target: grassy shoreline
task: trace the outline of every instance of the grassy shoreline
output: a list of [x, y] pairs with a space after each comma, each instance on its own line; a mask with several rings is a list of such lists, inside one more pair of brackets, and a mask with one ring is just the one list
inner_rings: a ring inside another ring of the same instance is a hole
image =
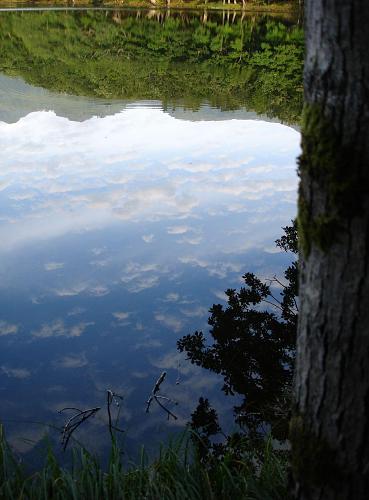
[[287, 461], [279, 456], [273, 449], [271, 440], [268, 440], [260, 454], [251, 449], [236, 461], [230, 456], [225, 456], [223, 460], [205, 464], [197, 459], [190, 449], [188, 437], [162, 447], [156, 460], [152, 463], [148, 463], [145, 453], [142, 451], [140, 463], [123, 466], [121, 457], [122, 451], [112, 442], [110, 458], [106, 468], [102, 468], [97, 459], [81, 448], [74, 448], [71, 468], [63, 467], [58, 461], [52, 449], [45, 443], [45, 463], [37, 472], [31, 473], [27, 471], [20, 459], [16, 457], [6, 441], [2, 426], [0, 424], [0, 499], [5, 500], [12, 500], [16, 498], [20, 500], [99, 500], [103, 499], [116, 500], [188, 500], [197, 499], [222, 500], [226, 498], [236, 498], [242, 500], [284, 500], [288, 499], [287, 482]]

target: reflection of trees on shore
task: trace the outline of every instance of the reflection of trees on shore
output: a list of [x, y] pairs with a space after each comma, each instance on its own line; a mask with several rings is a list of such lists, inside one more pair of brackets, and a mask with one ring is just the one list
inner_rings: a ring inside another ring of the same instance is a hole
[[[252, 20], [255, 24], [261, 15], [254, 14], [241, 10], [228, 9], [224, 2], [225, 8], [220, 10], [214, 10], [208, 8], [193, 10], [171, 10], [170, 8], [162, 10], [154, 8], [150, 9], [141, 9], [134, 12], [121, 9], [113, 9], [111, 15], [112, 19], [120, 24], [123, 19], [135, 17], [137, 19], [142, 19], [144, 18], [156, 20], [157, 22], [162, 23], [168, 18], [180, 19], [183, 22], [189, 23], [195, 19], [199, 20], [205, 23], [209, 21], [224, 25], [225, 23], [234, 24], [240, 21], [242, 22]], [[298, 19], [295, 19], [295, 16], [290, 17], [272, 12], [267, 14], [270, 19], [274, 18], [286, 24], [294, 25]]]
[[[185, 352], [192, 363], [219, 374], [223, 377], [223, 391], [228, 395], [238, 395], [242, 397], [242, 402], [234, 407], [235, 422], [239, 424], [248, 438], [258, 439], [266, 434], [265, 425], [271, 430], [272, 436], [280, 440], [287, 440], [290, 413], [298, 308], [298, 268], [296, 260], [285, 271], [283, 281], [275, 276], [262, 281], [251, 273], [246, 273], [243, 277], [245, 284], [239, 291], [232, 289], [227, 290], [227, 307], [215, 303], [209, 311], [211, 315], [208, 320], [210, 331], [209, 339], [200, 331], [182, 337], [178, 342], [178, 349]], [[192, 427], [199, 432], [200, 442], [206, 446], [199, 449], [206, 455], [211, 450], [216, 453], [225, 452], [221, 445], [212, 445], [210, 437], [221, 432], [216, 413], [210, 406], [208, 400], [200, 398], [198, 407], [192, 415]], [[295, 221], [292, 226], [285, 227], [283, 237], [276, 241], [276, 245], [287, 252], [297, 253], [297, 229]], [[228, 435], [225, 447], [233, 438]]]
[[145, 11], [121, 11], [117, 9], [109, 11], [2, 13], [0, 28], [0, 68], [4, 73], [22, 76], [27, 82], [53, 90], [72, 94], [112, 98], [157, 99], [172, 105], [180, 100], [195, 109], [204, 101], [223, 109], [247, 108], [291, 123], [298, 121], [301, 112], [303, 40], [302, 30], [289, 22], [264, 16], [248, 16], [241, 12], [191, 12], [149, 10]]

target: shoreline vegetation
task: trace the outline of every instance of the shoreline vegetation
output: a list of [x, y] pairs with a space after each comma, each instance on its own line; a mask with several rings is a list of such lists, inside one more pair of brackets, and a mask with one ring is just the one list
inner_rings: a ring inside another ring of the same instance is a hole
[[78, 7], [83, 8], [123, 8], [164, 9], [191, 10], [240, 11], [250, 13], [282, 14], [289, 16], [296, 16], [301, 8], [301, 0], [284, 0], [280, 1], [256, 0], [226, 0], [220, 1], [194, 0], [113, 0], [106, 1], [100, 0], [33, 0], [18, 0], [4, 1], [0, 0], [0, 8], [22, 8], [59, 7], [74, 8]]
[[98, 460], [82, 448], [72, 450], [70, 467], [61, 466], [46, 437], [44, 444], [44, 465], [35, 472], [29, 471], [21, 460], [15, 456], [7, 442], [2, 426], [0, 424], [0, 498], [4, 500], [12, 499], [27, 500], [99, 500], [104, 499], [115, 500], [137, 500], [141, 499], [160, 500], [191, 500], [236, 498], [241, 500], [288, 500], [288, 466], [286, 457], [273, 449], [271, 438], [259, 451], [251, 448], [236, 460], [230, 455], [226, 455], [223, 460], [204, 464], [196, 455], [191, 447], [191, 436], [185, 432], [179, 439], [161, 447], [158, 458], [150, 463], [143, 448], [138, 463], [123, 464], [124, 452], [112, 441], [111, 454], [106, 466], [102, 467]]

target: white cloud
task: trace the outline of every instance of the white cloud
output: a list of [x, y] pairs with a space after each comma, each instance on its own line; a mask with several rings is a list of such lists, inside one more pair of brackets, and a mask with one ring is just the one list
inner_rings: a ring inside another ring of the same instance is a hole
[[160, 281], [160, 276], [169, 272], [169, 268], [166, 266], [162, 266], [156, 263], [147, 263], [129, 262], [125, 267], [124, 272], [120, 279], [130, 293], [139, 293], [145, 290], [159, 285]]
[[175, 235], [182, 234], [186, 233], [192, 229], [188, 226], [183, 225], [179, 225], [177, 226], [172, 226], [167, 228], [167, 233]]
[[191, 237], [185, 237], [179, 240], [177, 240], [177, 243], [183, 244], [184, 243], [192, 245], [198, 245], [203, 241], [203, 237], [201, 236], [195, 236]]
[[[11, 198], [20, 202], [12, 206], [12, 220], [5, 221], [0, 232], [0, 250], [8, 251], [15, 246], [24, 245], [35, 240], [46, 240], [74, 232], [83, 232], [128, 222], [169, 221], [168, 234], [186, 234], [191, 228], [174, 222], [182, 217], [196, 217], [215, 210], [220, 204], [234, 206], [240, 202], [239, 211], [249, 200], [258, 200], [278, 192], [281, 199], [291, 200], [290, 193], [296, 194], [295, 158], [299, 151], [299, 132], [280, 124], [260, 121], [244, 120], [205, 121], [193, 122], [175, 119], [159, 109], [135, 108], [102, 118], [94, 117], [83, 122], [73, 122], [49, 112], [34, 112], [12, 124], [0, 123], [0, 186], [5, 190], [11, 179], [12, 187]], [[153, 232], [141, 236], [146, 243], [153, 242]], [[105, 250], [98, 247], [92, 252], [98, 256]], [[198, 240], [192, 238], [188, 243], [197, 244]], [[224, 151], [224, 137], [228, 147]]]
[[198, 267], [205, 268], [209, 265], [209, 262], [203, 259], [198, 258], [193, 256], [183, 256], [178, 258], [179, 261], [184, 264], [188, 264], [194, 267]]
[[104, 285], [92, 285], [86, 282], [81, 282], [83, 283], [78, 283], [69, 287], [62, 288], [54, 290], [55, 295], [62, 297], [71, 297], [79, 295], [83, 293], [89, 294], [89, 295], [97, 297], [101, 297], [106, 295], [110, 293], [110, 291], [108, 287]]
[[66, 326], [62, 319], [58, 319], [50, 323], [45, 324], [44, 323], [40, 329], [32, 332], [32, 336], [38, 338], [61, 337], [69, 337], [69, 338], [82, 336], [87, 327], [94, 325], [94, 322], [81, 322], [77, 324], [70, 326]]
[[73, 326], [69, 329], [69, 334], [66, 335], [69, 337], [78, 337], [82, 335], [86, 329], [87, 327], [92, 326], [96, 323], [93, 322], [82, 322], [78, 324]]
[[244, 268], [243, 264], [234, 263], [228, 262], [216, 262], [210, 266], [208, 266], [208, 271], [210, 276], [214, 276], [218, 277], [222, 279], [227, 277], [229, 273], [238, 273]]
[[70, 287], [58, 289], [54, 291], [57, 296], [64, 297], [76, 296], [80, 294], [86, 290], [88, 286], [86, 283], [80, 283]]
[[175, 302], [179, 300], [179, 294], [174, 292], [170, 292], [172, 293], [168, 293], [163, 300], [166, 302]]
[[130, 274], [135, 276], [136, 274], [145, 273], [152, 271], [156, 271], [159, 270], [159, 264], [155, 263], [145, 263], [131, 262], [126, 265], [126, 272]]
[[86, 309], [81, 307], [76, 307], [74, 308], [68, 312], [68, 316], [73, 316], [81, 314], [84, 312], [85, 312]]
[[0, 192], [6, 190], [4, 189], [8, 189], [6, 188], [11, 185], [11, 181], [10, 180], [8, 181], [0, 181]]
[[144, 340], [141, 342], [137, 343], [134, 345], [134, 349], [139, 349], [146, 348], [146, 349], [159, 347], [162, 346], [162, 342], [160, 340], [156, 339], [146, 339], [148, 340]]
[[180, 311], [182, 314], [188, 317], [199, 317], [206, 316], [208, 313], [208, 308], [200, 306], [196, 306], [192, 308], [182, 309]]
[[55, 362], [55, 366], [62, 368], [70, 369], [79, 368], [86, 366], [88, 363], [87, 359], [84, 353], [83, 353], [79, 355], [77, 354], [72, 354], [61, 358]]
[[220, 290], [213, 290], [212, 292], [214, 296], [220, 300], [220, 301], [225, 302], [226, 302], [228, 298], [224, 291]]
[[159, 285], [159, 277], [157, 276], [149, 276], [151, 277], [144, 278], [140, 278], [132, 285], [128, 287], [128, 290], [132, 293], [138, 293], [142, 291]]
[[18, 333], [18, 329], [19, 329], [18, 325], [9, 323], [5, 321], [1, 320], [0, 321], [0, 336], [4, 336], [16, 334]]
[[127, 312], [120, 311], [112, 313], [113, 317], [119, 321], [122, 321], [126, 319], [130, 316], [130, 312]]
[[106, 248], [104, 247], [100, 248], [92, 248], [91, 250], [91, 254], [92, 252], [95, 256], [99, 256], [106, 251]]
[[142, 236], [142, 240], [146, 243], [152, 243], [154, 239], [154, 234], [147, 234], [149, 235], [144, 235]]
[[90, 265], [92, 266], [101, 267], [107, 267], [111, 262], [112, 261], [108, 258], [104, 259], [98, 259], [90, 261]]
[[155, 315], [155, 319], [169, 329], [172, 330], [177, 333], [182, 330], [183, 326], [184, 326], [183, 321], [173, 315], [161, 313], [156, 313]]
[[106, 295], [110, 293], [110, 291], [108, 288], [108, 287], [101, 285], [97, 285], [92, 287], [88, 290], [90, 295], [97, 297], [101, 297]]
[[42, 303], [43, 296], [31, 296], [30, 301], [31, 299], [32, 304], [38, 305]]
[[11, 378], [23, 379], [27, 378], [31, 376], [31, 372], [27, 369], [23, 368], [11, 368], [7, 366], [3, 365], [0, 368], [2, 372], [6, 375]]
[[197, 257], [193, 256], [183, 256], [178, 259], [181, 263], [189, 265], [193, 267], [199, 267], [207, 270], [207, 271], [210, 276], [214, 276], [223, 279], [227, 277], [229, 273], [234, 272], [239, 273], [243, 267], [243, 264], [239, 263], [228, 262], [216, 261], [201, 259]]
[[47, 271], [52, 271], [56, 270], [61, 269], [64, 267], [64, 263], [60, 262], [50, 262], [44, 264], [44, 269]]
[[192, 364], [187, 361], [184, 354], [177, 351], [168, 352], [159, 358], [151, 359], [151, 364], [156, 367], [165, 370], [173, 369], [178, 371], [181, 375], [187, 375], [194, 372], [199, 373], [201, 369], [195, 365]]

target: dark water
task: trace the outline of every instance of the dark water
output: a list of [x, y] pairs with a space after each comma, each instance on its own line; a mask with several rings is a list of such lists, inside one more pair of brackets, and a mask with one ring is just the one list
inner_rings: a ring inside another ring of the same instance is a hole
[[[220, 378], [188, 363], [176, 350], [176, 339], [197, 329], [207, 330], [208, 308], [214, 303], [224, 303], [224, 289], [240, 287], [243, 272], [253, 271], [266, 278], [282, 272], [287, 262], [285, 255], [276, 250], [273, 243], [296, 212], [296, 159], [299, 149], [298, 117], [300, 110], [300, 30], [289, 21], [261, 18], [226, 20], [221, 16], [178, 14], [159, 18], [150, 12], [101, 11], [0, 13], [0, 336], [0, 421], [5, 422], [10, 440], [19, 452], [36, 450], [46, 428], [31, 421], [61, 426], [64, 420], [56, 411], [64, 406], [83, 408], [105, 404], [107, 388], [124, 396], [120, 424], [126, 431], [126, 448], [132, 451], [143, 442], [149, 447], [184, 426], [200, 395], [208, 395], [224, 422], [230, 421], [233, 402], [222, 396]], [[77, 436], [91, 451], [103, 453], [109, 443], [104, 409], [92, 420], [80, 428]], [[146, 415], [145, 402], [157, 378], [164, 369], [168, 374], [162, 392], [179, 403], [170, 407], [179, 418], [168, 421], [159, 406]], [[58, 440], [58, 433], [51, 430], [51, 440]]]

